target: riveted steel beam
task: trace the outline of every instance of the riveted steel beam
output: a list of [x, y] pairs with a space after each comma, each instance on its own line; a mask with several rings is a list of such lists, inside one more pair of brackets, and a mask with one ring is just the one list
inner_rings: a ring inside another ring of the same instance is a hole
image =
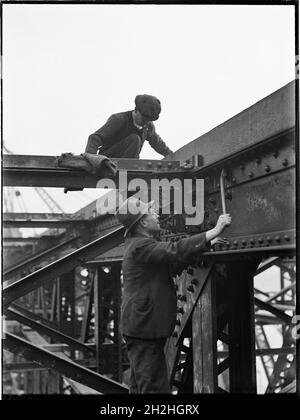
[[288, 315], [283, 311], [279, 310], [269, 303], [267, 303], [257, 298], [254, 298], [254, 302], [257, 307], [258, 308], [264, 310], [271, 313], [282, 320], [287, 323], [290, 323], [292, 319], [292, 317]]
[[124, 227], [118, 227], [111, 232], [101, 237], [90, 243], [50, 264], [3, 288], [3, 300], [5, 307], [18, 298], [43, 285], [50, 281], [52, 281], [62, 274], [71, 270], [76, 266], [84, 264], [87, 260], [96, 256], [120, 244], [124, 239]]
[[[37, 186], [48, 187], [87, 188], [96, 188], [99, 177], [93, 176], [83, 170], [77, 170], [60, 167], [55, 156], [10, 155], [3, 155], [3, 186]], [[135, 178], [141, 176], [147, 177], [152, 175], [172, 177], [177, 174], [185, 173], [184, 169], [181, 169], [179, 161], [128, 159], [115, 159], [110, 159], [117, 165], [118, 171], [127, 171], [128, 179]]]
[[31, 269], [42, 262], [47, 260], [49, 261], [52, 257], [56, 255], [64, 249], [77, 241], [81, 237], [77, 236], [74, 236], [53, 247], [50, 248], [42, 252], [37, 253], [28, 259], [17, 264], [11, 267], [8, 267], [3, 273], [3, 278], [5, 281], [21, 274]]
[[104, 376], [94, 372], [82, 366], [46, 350], [10, 333], [6, 333], [3, 342], [3, 347], [15, 354], [21, 355], [26, 359], [37, 363], [44, 367], [57, 371], [63, 375], [80, 383], [105, 394], [115, 393], [120, 394], [128, 393], [128, 389], [124, 386]]
[[34, 321], [39, 324], [50, 328], [51, 329], [58, 329], [58, 323], [55, 321], [51, 321], [29, 310], [18, 304], [14, 303], [10, 304], [10, 309], [13, 309], [17, 311], [25, 317], [32, 319]]
[[9, 308], [4, 312], [8, 319], [13, 319], [21, 323], [30, 327], [34, 330], [41, 334], [44, 334], [61, 343], [65, 343], [69, 345], [71, 349], [76, 350], [80, 350], [86, 353], [91, 353], [95, 354], [95, 349], [90, 348], [83, 343], [65, 334], [64, 334], [57, 330], [42, 324], [33, 319], [31, 316], [24, 316], [20, 310]]

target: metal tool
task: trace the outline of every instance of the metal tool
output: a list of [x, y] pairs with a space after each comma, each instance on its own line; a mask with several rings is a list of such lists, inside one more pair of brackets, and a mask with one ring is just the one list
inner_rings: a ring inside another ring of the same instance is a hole
[[221, 195], [222, 209], [222, 213], [225, 214], [227, 213], [226, 210], [225, 191], [224, 184], [224, 179], [226, 176], [225, 170], [223, 169], [222, 169], [220, 177], [220, 185]]

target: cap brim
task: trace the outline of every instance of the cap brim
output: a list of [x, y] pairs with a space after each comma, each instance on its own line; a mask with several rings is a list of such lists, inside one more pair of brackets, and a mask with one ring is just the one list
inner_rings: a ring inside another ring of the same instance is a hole
[[[148, 214], [146, 213], [143, 213], [139, 214], [137, 219], [125, 230], [124, 236], [125, 238], [130, 231], [139, 221], [145, 214]], [[147, 203], [148, 207], [148, 209], [156, 202], [153, 200]]]

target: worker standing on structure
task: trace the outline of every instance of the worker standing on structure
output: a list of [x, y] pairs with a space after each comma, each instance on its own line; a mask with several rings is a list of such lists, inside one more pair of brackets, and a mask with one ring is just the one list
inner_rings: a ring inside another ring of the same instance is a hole
[[186, 262], [188, 257], [193, 257], [207, 250], [216, 243], [221, 243], [226, 241], [218, 237], [231, 222], [230, 214], [224, 214], [220, 216], [215, 227], [210, 230], [176, 242], [161, 242], [155, 239], [160, 229], [158, 216], [152, 207], [154, 202], [145, 203], [133, 196], [129, 198], [121, 205], [116, 214], [126, 229], [125, 234], [125, 247], [122, 266], [123, 270], [124, 290], [121, 311], [121, 330], [126, 342], [127, 352], [131, 367], [130, 388], [130, 393], [170, 393], [164, 347], [166, 339], [172, 335], [175, 325], [177, 300], [175, 287], [171, 276], [170, 265], [178, 261]]
[[173, 153], [155, 131], [155, 127], [152, 121], [158, 120], [161, 110], [161, 106], [160, 102], [156, 97], [149, 95], [137, 95], [135, 99], [135, 110], [113, 114], [101, 128], [89, 136], [86, 148], [84, 153], [99, 154], [114, 158], [138, 158], [143, 145], [146, 139], [156, 152], [164, 156], [172, 157]]

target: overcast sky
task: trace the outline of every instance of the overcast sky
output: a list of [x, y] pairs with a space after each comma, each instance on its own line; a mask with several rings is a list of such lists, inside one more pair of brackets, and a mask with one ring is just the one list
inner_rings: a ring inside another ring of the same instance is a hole
[[[282, 6], [127, 5], [27, 5], [5, 4], [3, 10], [3, 132], [6, 147], [18, 154], [58, 155], [64, 152], [80, 153], [84, 151], [88, 135], [100, 127], [112, 113], [133, 109], [136, 94], [148, 93], [157, 96], [162, 102], [161, 118], [156, 122], [157, 131], [172, 150], [176, 150], [273, 92], [294, 79], [294, 6]], [[162, 158], [146, 143], [140, 158]], [[62, 198], [69, 207], [72, 202], [69, 195]]]

